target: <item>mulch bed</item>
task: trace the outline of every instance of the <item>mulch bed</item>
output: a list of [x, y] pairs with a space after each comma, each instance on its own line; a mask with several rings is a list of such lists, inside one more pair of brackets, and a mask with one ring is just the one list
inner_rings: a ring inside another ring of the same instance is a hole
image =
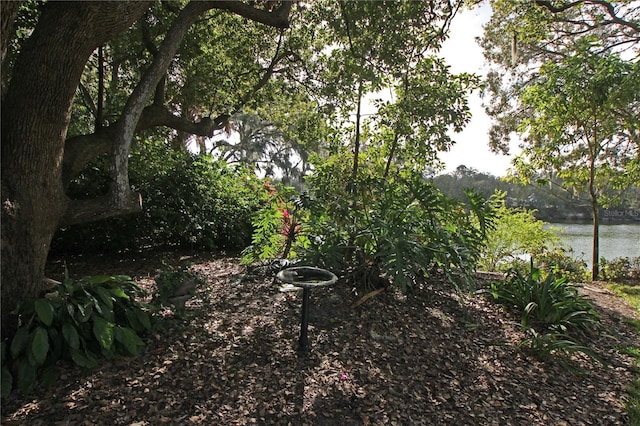
[[[187, 258], [207, 280], [180, 315], [166, 309], [155, 324], [144, 353], [136, 357], [109, 361], [90, 373], [70, 365], [61, 365], [62, 375], [54, 387], [26, 397], [15, 393], [2, 403], [2, 423], [37, 425], [244, 425], [248, 424], [317, 425], [625, 425], [624, 402], [626, 390], [633, 377], [633, 361], [615, 348], [638, 345], [638, 338], [612, 305], [598, 306], [607, 330], [591, 342], [608, 365], [606, 369], [576, 358], [584, 373], [576, 374], [551, 361], [539, 360], [517, 345], [524, 337], [510, 315], [478, 295], [461, 297], [440, 278], [429, 278], [409, 296], [386, 290], [354, 309], [350, 306], [362, 296], [344, 284], [313, 291], [309, 332], [311, 350], [305, 357], [296, 351], [300, 324], [300, 293], [282, 292], [271, 276], [249, 276], [236, 258], [221, 258], [200, 253]], [[155, 271], [161, 267], [159, 254], [143, 256], [76, 258], [66, 260], [71, 275], [106, 274], [128, 274], [149, 291], [153, 291]], [[63, 270], [61, 261], [50, 262], [50, 277], [59, 278]], [[173, 253], [172, 263], [181, 259]]]

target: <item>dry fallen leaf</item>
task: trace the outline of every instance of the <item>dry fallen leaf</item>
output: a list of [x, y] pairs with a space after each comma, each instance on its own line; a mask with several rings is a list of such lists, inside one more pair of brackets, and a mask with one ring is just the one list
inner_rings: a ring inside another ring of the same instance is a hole
[[[326, 312], [316, 312], [324, 322], [309, 325], [310, 351], [306, 356], [296, 352], [300, 327], [300, 298], [279, 292], [271, 276], [238, 278], [246, 272], [235, 259], [196, 254], [189, 260], [207, 279], [180, 317], [168, 309], [157, 321], [146, 351], [137, 357], [115, 360], [88, 374], [70, 365], [63, 364], [60, 379], [51, 391], [41, 390], [27, 398], [16, 393], [2, 403], [2, 423], [38, 425], [73, 424], [124, 424], [140, 426], [162, 424], [279, 424], [401, 425], [416, 424], [525, 424], [529, 425], [566, 424], [625, 424], [624, 399], [626, 386], [634, 378], [632, 360], [614, 349], [622, 345], [637, 346], [637, 337], [618, 316], [610, 294], [594, 292], [602, 303], [600, 312], [606, 325], [617, 331], [618, 342], [604, 334], [594, 338], [593, 344], [610, 365], [608, 369], [598, 368], [578, 377], [553, 362], [542, 362], [516, 347], [523, 335], [504, 311], [480, 297], [466, 297], [463, 303], [438, 276], [418, 284], [411, 296], [392, 290], [382, 292], [355, 309], [348, 308], [358, 298], [347, 288], [338, 286], [313, 293], [314, 307], [323, 308], [322, 298], [332, 298]], [[153, 290], [154, 281], [148, 278], [161, 266], [160, 259], [134, 260], [134, 256], [112, 259], [84, 257], [81, 264], [67, 258], [68, 269], [81, 275], [130, 274], [147, 290]]]

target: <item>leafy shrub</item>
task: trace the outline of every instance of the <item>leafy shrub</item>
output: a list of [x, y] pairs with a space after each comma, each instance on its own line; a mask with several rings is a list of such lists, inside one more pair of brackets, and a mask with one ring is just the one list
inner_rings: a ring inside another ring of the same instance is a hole
[[385, 177], [374, 160], [361, 161], [360, 173], [354, 181], [350, 180], [349, 164], [341, 156], [335, 156], [316, 166], [316, 172], [308, 179], [311, 195], [301, 201], [309, 211], [305, 257], [311, 264], [322, 264], [334, 270], [343, 271], [354, 282], [374, 287], [390, 282], [404, 290], [412, 286], [416, 277], [430, 275], [436, 268], [448, 275], [453, 283], [459, 282], [457, 274], [468, 275], [473, 271], [493, 218], [493, 206], [482, 197], [472, 192], [467, 193], [468, 201], [466, 205], [443, 194], [419, 173], [408, 169], [398, 170], [390, 177]]
[[46, 386], [55, 381], [59, 375], [55, 362], [61, 359], [70, 360], [79, 366], [86, 368], [96, 368], [100, 357], [111, 358], [117, 356], [138, 354], [145, 344], [139, 336], [151, 327], [150, 319], [142, 304], [134, 300], [134, 295], [139, 295], [141, 291], [130, 278], [123, 276], [94, 276], [78, 281], [67, 279], [44, 297], [24, 302], [18, 309], [19, 319], [18, 328], [9, 345], [9, 355], [3, 365], [3, 395], [10, 392], [11, 387], [4, 388], [13, 381], [12, 373], [17, 372], [17, 384], [23, 393], [29, 393], [36, 383]]
[[528, 255], [536, 258], [559, 244], [559, 239], [550, 228], [546, 230], [544, 222], [536, 219], [532, 210], [519, 210], [506, 207], [505, 200], [506, 193], [497, 191], [491, 198], [496, 207], [495, 227], [487, 235], [487, 240], [482, 250], [478, 265], [481, 269], [489, 271], [506, 270], [515, 263], [519, 262], [523, 255]]
[[[428, 275], [436, 268], [451, 276], [451, 282], [459, 282], [457, 273], [470, 274], [478, 258], [486, 230], [490, 226], [492, 210], [482, 197], [469, 192], [469, 203], [465, 205], [444, 195], [418, 173], [406, 170], [396, 173], [393, 178], [376, 177], [380, 172], [375, 164], [366, 163], [366, 153], [361, 153], [362, 161], [358, 178], [353, 182], [349, 170], [349, 154], [332, 156], [324, 161], [316, 160], [316, 172], [307, 178], [309, 191], [286, 205], [286, 218], [281, 206], [267, 205], [259, 215], [261, 233], [254, 235], [253, 253], [283, 253], [288, 240], [293, 247], [290, 253], [296, 253], [304, 263], [327, 268], [339, 273], [355, 284], [370, 288], [392, 283], [404, 290], [412, 286], [416, 277]], [[256, 249], [261, 244], [276, 246], [281, 249], [271, 251]], [[470, 219], [474, 216], [479, 217], [475, 222]]]
[[555, 249], [543, 252], [534, 259], [538, 269], [545, 275], [552, 275], [556, 277], [563, 278], [568, 281], [573, 282], [581, 282], [590, 281], [590, 274], [588, 266], [584, 260], [576, 259], [571, 255], [571, 251], [568, 252], [560, 247]]
[[609, 281], [629, 281], [640, 280], [640, 257], [631, 258], [625, 257], [621, 257], [610, 260], [607, 260], [601, 256], [600, 263], [600, 269], [603, 279]]
[[[134, 190], [141, 193], [143, 201], [143, 213], [112, 218], [93, 223], [70, 226], [60, 230], [52, 242], [52, 251], [98, 252], [168, 246], [186, 246], [195, 248], [239, 251], [249, 244], [252, 232], [251, 218], [267, 197], [261, 181], [253, 173], [241, 168], [231, 168], [225, 162], [213, 160], [209, 155], [193, 155], [186, 151], [169, 149], [163, 142], [146, 141], [137, 146], [130, 161], [130, 181]], [[105, 193], [109, 181], [106, 163], [98, 161], [84, 171], [71, 185], [68, 192], [72, 198], [93, 197]]]
[[600, 361], [596, 354], [589, 348], [577, 342], [574, 336], [583, 335], [598, 329], [600, 325], [600, 318], [589, 299], [579, 294], [578, 289], [564, 278], [556, 278], [552, 273], [543, 278], [540, 270], [534, 269], [526, 275], [514, 269], [504, 281], [492, 283], [489, 293], [494, 301], [503, 305], [520, 318], [520, 324], [527, 336], [520, 346], [528, 346], [538, 357], [545, 358], [553, 356], [560, 360], [563, 364], [568, 365], [570, 355], [579, 352], [585, 354], [593, 361]]
[[566, 278], [556, 278], [552, 273], [542, 279], [540, 270], [534, 270], [525, 275], [518, 271], [513, 271], [504, 281], [492, 283], [490, 292], [494, 301], [504, 305], [510, 310], [520, 316], [522, 327], [530, 326], [541, 331], [552, 331], [560, 333], [566, 333], [572, 331], [580, 331], [585, 332], [591, 330], [599, 324], [599, 316], [588, 298], [579, 294], [577, 287], [567, 282]]

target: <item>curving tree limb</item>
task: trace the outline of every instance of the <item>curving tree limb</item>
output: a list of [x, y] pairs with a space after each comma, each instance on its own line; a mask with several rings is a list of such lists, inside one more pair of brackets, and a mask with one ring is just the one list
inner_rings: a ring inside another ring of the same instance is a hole
[[611, 21], [605, 21], [604, 23], [609, 24], [613, 23], [627, 27], [637, 32], [640, 32], [640, 25], [639, 23], [626, 20], [618, 16], [614, 6], [611, 2], [603, 0], [583, 0], [573, 1], [556, 7], [550, 0], [535, 0], [536, 5], [543, 7], [550, 11], [552, 13], [561, 13], [571, 8], [585, 4], [589, 4], [599, 6], [605, 9], [606, 13], [611, 17]]
[[191, 122], [175, 115], [159, 104], [157, 96], [153, 105], [146, 106], [156, 90], [189, 28], [201, 15], [212, 9], [226, 10], [251, 20], [278, 28], [286, 28], [289, 24], [288, 18], [293, 2], [289, 1], [282, 2], [278, 8], [271, 12], [255, 8], [241, 1], [191, 1], [180, 12], [154, 55], [154, 60], [129, 98], [118, 120], [111, 126], [99, 134], [82, 136], [67, 141], [63, 163], [63, 180], [65, 184], [93, 158], [106, 150], [111, 152], [112, 164], [112, 183], [108, 194], [98, 199], [70, 202], [66, 213], [60, 225], [90, 221], [141, 210], [140, 195], [132, 192], [129, 182], [128, 171], [128, 160], [134, 135], [141, 130], [160, 125], [202, 136], [211, 136], [215, 130], [223, 128], [227, 124], [228, 116], [221, 116], [213, 120], [206, 118], [197, 123]]

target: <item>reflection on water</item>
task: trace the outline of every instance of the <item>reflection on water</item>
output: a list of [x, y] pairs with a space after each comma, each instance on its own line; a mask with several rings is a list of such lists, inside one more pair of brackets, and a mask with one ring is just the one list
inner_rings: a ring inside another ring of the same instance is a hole
[[[619, 257], [636, 257], [640, 256], [640, 224], [608, 224], [599, 226], [600, 246], [600, 256], [610, 260]], [[591, 224], [551, 224], [554, 228], [558, 228], [563, 231], [558, 235], [564, 243], [573, 249], [574, 257], [586, 260], [590, 264], [591, 258], [592, 236], [593, 229]]]

